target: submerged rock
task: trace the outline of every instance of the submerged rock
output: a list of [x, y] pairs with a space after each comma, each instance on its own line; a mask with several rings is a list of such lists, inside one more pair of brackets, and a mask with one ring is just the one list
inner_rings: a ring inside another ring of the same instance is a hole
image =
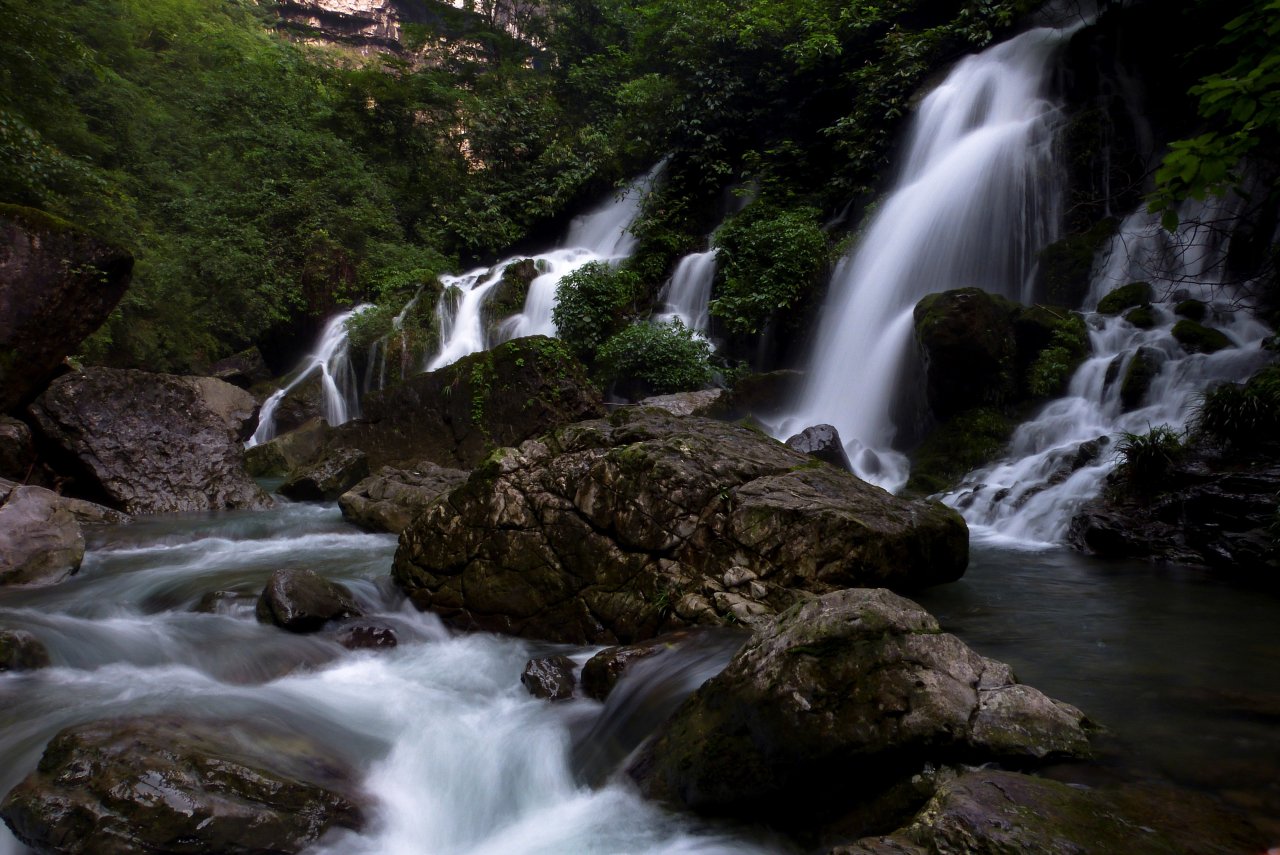
[[7, 204], [0, 206], [0, 412], [16, 410], [36, 396], [62, 367], [65, 356], [76, 351], [81, 342], [102, 324], [128, 288], [134, 260], [128, 252], [109, 245], [65, 221], [36, 210]]
[[400, 533], [408, 526], [412, 519], [442, 495], [450, 491], [467, 479], [468, 473], [462, 470], [441, 467], [427, 461], [422, 461], [410, 468], [383, 467], [378, 473], [362, 480], [338, 499], [344, 518], [367, 531]]
[[914, 603], [882, 589], [835, 591], [787, 611], [755, 635], [722, 672], [699, 688], [658, 732], [627, 770], [646, 795], [699, 811], [786, 819], [792, 811], [821, 814], [881, 795], [928, 764], [1004, 761], [1023, 765], [1089, 754], [1088, 724], [1080, 711], [1017, 682], [1008, 666], [977, 654], [952, 635], [941, 632], [935, 619]]
[[336, 639], [342, 646], [350, 650], [387, 649], [398, 646], [398, 638], [393, 627], [377, 621], [362, 619], [355, 619], [343, 623], [337, 630]]
[[574, 661], [563, 655], [530, 659], [520, 677], [521, 682], [532, 696], [539, 698], [554, 701], [572, 698], [576, 683], [575, 674], [577, 667]]
[[334, 827], [359, 828], [364, 822], [355, 792], [355, 775], [336, 759], [332, 750], [297, 734], [242, 721], [202, 721], [165, 717], [144, 717], [82, 724], [61, 731], [48, 743], [37, 769], [7, 795], [0, 807], [0, 815], [19, 839], [41, 852], [62, 855], [117, 855], [121, 853], [218, 853], [222, 855], [255, 855], [299, 852]]
[[786, 440], [787, 446], [845, 471], [852, 471], [852, 466], [845, 451], [837, 429], [828, 423], [809, 427]]
[[676, 417], [653, 409], [627, 408], [609, 419], [574, 424], [517, 448], [500, 449], [461, 486], [429, 508], [403, 532], [392, 575], [419, 607], [433, 610], [455, 624], [566, 642], [627, 643], [684, 626], [746, 622], [780, 611], [813, 594], [859, 585], [924, 586], [959, 579], [967, 562], [967, 530], [959, 514], [936, 502], [903, 500], [748, 429], [704, 419]]
[[47, 667], [52, 663], [47, 649], [34, 635], [24, 630], [0, 630], [0, 671], [17, 671], [32, 670]]
[[347, 586], [330, 581], [307, 569], [280, 569], [272, 574], [258, 601], [255, 614], [260, 623], [272, 623], [292, 632], [304, 633], [317, 631], [331, 620], [364, 615]]
[[184, 377], [131, 370], [91, 368], [56, 379], [29, 409], [40, 432], [66, 456], [87, 490], [130, 513], [140, 513], [270, 507], [272, 501], [246, 474], [242, 444], [256, 411], [256, 402], [247, 392], [212, 378]]
[[341, 449], [318, 462], [293, 471], [277, 491], [286, 497], [300, 501], [334, 501], [369, 475], [368, 459], [364, 453], [355, 449]]

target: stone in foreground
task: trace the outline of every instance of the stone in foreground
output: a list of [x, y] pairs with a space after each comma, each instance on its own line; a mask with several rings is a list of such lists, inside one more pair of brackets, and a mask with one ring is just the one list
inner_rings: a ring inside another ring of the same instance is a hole
[[24, 630], [0, 630], [0, 672], [34, 670], [50, 666], [51, 660], [47, 648], [32, 634]]
[[84, 723], [61, 731], [48, 744], [37, 769], [9, 793], [0, 806], [0, 815], [19, 839], [39, 852], [61, 855], [122, 855], [126, 853], [204, 853], [226, 855], [299, 852], [334, 827], [358, 828], [363, 821], [354, 791], [354, 774], [334, 760], [332, 751], [295, 734], [237, 721], [191, 721], [166, 716]]
[[277, 492], [295, 501], [334, 501], [369, 475], [368, 461], [365, 454], [355, 449], [342, 449], [314, 464], [302, 468], [290, 474]]
[[467, 479], [468, 473], [462, 470], [441, 467], [427, 461], [421, 461], [415, 466], [404, 468], [383, 467], [378, 473], [362, 480], [339, 498], [339, 505], [344, 517], [350, 522], [368, 531], [399, 533], [405, 529], [416, 515], [424, 510], [438, 498], [458, 486]]
[[529, 659], [520, 678], [522, 683], [532, 696], [539, 698], [554, 701], [570, 699], [573, 695], [576, 682], [575, 678], [576, 664], [566, 656], [557, 655], [543, 658]]
[[1017, 682], [1007, 665], [978, 655], [954, 636], [941, 631], [935, 619], [916, 604], [881, 588], [836, 591], [791, 609], [755, 635], [722, 672], [699, 688], [658, 732], [627, 770], [647, 796], [702, 812], [789, 819], [797, 812], [834, 812], [876, 798], [930, 764], [1005, 762], [1026, 765], [1089, 754], [1088, 723], [1080, 711]]
[[41, 433], [67, 457], [82, 490], [132, 514], [270, 507], [272, 501], [246, 474], [242, 444], [257, 405], [249, 393], [216, 379], [156, 374], [133, 370], [90, 368], [56, 379], [29, 409]]
[[392, 575], [419, 607], [435, 611], [456, 625], [573, 643], [631, 643], [686, 626], [748, 623], [783, 610], [812, 595], [854, 586], [918, 587], [959, 579], [967, 562], [967, 528], [957, 513], [936, 502], [903, 500], [749, 429], [705, 419], [675, 416], [657, 410], [627, 408], [608, 419], [576, 423], [514, 449], [500, 449], [463, 484], [418, 517], [402, 535]]
[[258, 622], [274, 624], [291, 632], [304, 633], [319, 631], [328, 621], [360, 616], [364, 613], [346, 586], [332, 582], [307, 569], [281, 569], [273, 573], [259, 599], [256, 608]]

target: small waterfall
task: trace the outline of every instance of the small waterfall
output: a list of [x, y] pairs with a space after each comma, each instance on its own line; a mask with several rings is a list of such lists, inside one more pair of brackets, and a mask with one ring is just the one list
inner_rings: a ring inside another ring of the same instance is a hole
[[[661, 163], [627, 187], [622, 193], [591, 212], [573, 220], [563, 248], [531, 256], [541, 272], [530, 284], [523, 311], [504, 322], [502, 339], [533, 335], [556, 335], [552, 316], [556, 287], [563, 277], [592, 261], [611, 261], [627, 257], [635, 248], [636, 239], [627, 231], [640, 212], [640, 205], [666, 162]], [[437, 309], [440, 326], [441, 347], [428, 361], [423, 370], [437, 370], [469, 354], [497, 345], [485, 328], [483, 308], [507, 268], [526, 256], [517, 256], [502, 260], [492, 268], [480, 268], [455, 276], [441, 276], [445, 289]]]
[[[1221, 281], [1227, 246], [1220, 229], [1202, 223], [1230, 222], [1233, 211], [1222, 202], [1191, 202], [1181, 210], [1183, 224], [1175, 235], [1162, 230], [1155, 216], [1142, 212], [1129, 215], [1096, 264], [1087, 310], [1095, 308], [1099, 299], [1116, 287], [1138, 280], [1152, 283], [1155, 326], [1140, 330], [1124, 319], [1087, 312], [1093, 355], [1075, 372], [1066, 396], [1049, 403], [1035, 418], [1017, 428], [1004, 460], [968, 475], [963, 486], [943, 500], [960, 509], [973, 528], [1014, 541], [1041, 543], [1061, 541], [1078, 507], [1101, 492], [1103, 480], [1118, 462], [1110, 441], [1120, 432], [1141, 433], [1162, 424], [1185, 428], [1200, 393], [1215, 382], [1243, 380], [1268, 362], [1268, 353], [1258, 346], [1270, 331], [1236, 304], [1237, 289]], [[1188, 354], [1171, 335], [1177, 302], [1189, 299], [1201, 300], [1209, 306], [1204, 323], [1222, 331], [1236, 346], [1210, 354]], [[1123, 376], [1139, 351], [1160, 366], [1145, 397], [1127, 410], [1121, 396]]]
[[716, 252], [713, 250], [686, 255], [679, 261], [671, 278], [665, 287], [663, 295], [664, 303], [658, 320], [678, 319], [687, 327], [701, 333], [707, 332], [710, 317], [708, 307], [716, 271]]
[[914, 305], [927, 294], [972, 285], [1016, 299], [1027, 299], [1038, 250], [1054, 239], [1059, 218], [1059, 195], [1051, 148], [1061, 112], [1043, 95], [1050, 58], [1070, 32], [1040, 27], [961, 61], [943, 83], [923, 101], [910, 133], [905, 169], [854, 251], [839, 263], [832, 279], [807, 382], [795, 412], [775, 429], [779, 438], [819, 422], [837, 426], [857, 475], [894, 491], [907, 480], [908, 460], [892, 448], [895, 432], [892, 413], [905, 381], [904, 368], [910, 359]]
[[337, 425], [359, 416], [359, 389], [354, 369], [349, 358], [349, 344], [346, 326], [348, 319], [373, 306], [362, 304], [329, 320], [324, 327], [316, 350], [303, 360], [293, 378], [286, 386], [272, 394], [262, 405], [257, 428], [245, 445], [249, 448], [270, 440], [276, 436], [275, 413], [284, 396], [318, 371], [323, 395], [324, 417], [331, 425]]

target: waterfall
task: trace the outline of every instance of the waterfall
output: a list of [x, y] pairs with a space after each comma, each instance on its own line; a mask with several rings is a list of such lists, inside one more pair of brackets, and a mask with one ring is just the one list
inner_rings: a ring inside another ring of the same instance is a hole
[[246, 444], [247, 449], [274, 438], [276, 434], [275, 413], [284, 396], [319, 371], [325, 419], [332, 425], [337, 425], [359, 416], [359, 390], [355, 372], [349, 357], [349, 345], [346, 323], [353, 316], [371, 307], [371, 304], [362, 304], [329, 320], [324, 327], [317, 348], [303, 360], [292, 379], [286, 386], [272, 394], [262, 405], [257, 428]]
[[840, 432], [857, 475], [894, 491], [907, 481], [908, 460], [892, 448], [895, 432], [892, 413], [905, 382], [904, 369], [911, 357], [914, 305], [927, 294], [972, 285], [1016, 299], [1027, 300], [1038, 250], [1055, 238], [1059, 214], [1059, 195], [1051, 148], [1061, 111], [1044, 94], [1050, 59], [1070, 31], [1039, 27], [960, 62], [941, 85], [923, 101], [911, 127], [902, 174], [853, 251], [836, 265], [806, 383], [795, 411], [774, 430], [780, 438], [816, 423], [832, 423]]
[[716, 271], [716, 252], [712, 250], [687, 255], [681, 258], [663, 292], [664, 303], [658, 320], [678, 319], [687, 327], [701, 333], [707, 332], [710, 317], [708, 307]]
[[[636, 239], [628, 230], [639, 213], [642, 202], [665, 164], [661, 162], [646, 174], [632, 183], [621, 193], [587, 214], [573, 220], [562, 248], [531, 256], [541, 272], [530, 284], [523, 311], [504, 322], [501, 339], [533, 335], [556, 335], [552, 316], [556, 287], [563, 277], [592, 261], [613, 261], [627, 257], [635, 249]], [[428, 360], [424, 370], [437, 370], [471, 353], [487, 349], [498, 343], [485, 328], [483, 308], [507, 268], [525, 256], [506, 258], [491, 268], [479, 268], [460, 275], [440, 277], [446, 288], [437, 311], [441, 332], [440, 350]]]
[[[1133, 281], [1147, 281], [1153, 286], [1155, 326], [1140, 330], [1121, 317], [1086, 312], [1093, 352], [1072, 377], [1067, 395], [1050, 403], [1034, 418], [1017, 429], [1003, 460], [969, 475], [962, 486], [944, 499], [961, 511], [974, 529], [1015, 541], [1040, 543], [1061, 541], [1078, 507], [1101, 491], [1103, 480], [1118, 462], [1111, 441], [1120, 432], [1141, 433], [1163, 424], [1185, 429], [1201, 392], [1216, 382], [1243, 380], [1267, 363], [1269, 354], [1258, 346], [1270, 331], [1238, 306], [1239, 288], [1222, 280], [1227, 245], [1220, 229], [1202, 223], [1229, 222], [1234, 215], [1229, 202], [1190, 202], [1180, 211], [1183, 225], [1172, 235], [1161, 228], [1156, 217], [1143, 211], [1128, 216], [1106, 250], [1097, 259], [1086, 309], [1091, 311], [1110, 290]], [[1209, 305], [1204, 323], [1223, 332], [1236, 345], [1212, 354], [1188, 354], [1170, 333], [1176, 320], [1174, 305], [1186, 299], [1198, 299]], [[1127, 409], [1121, 396], [1122, 380], [1130, 363], [1141, 351], [1159, 366], [1146, 397]]]

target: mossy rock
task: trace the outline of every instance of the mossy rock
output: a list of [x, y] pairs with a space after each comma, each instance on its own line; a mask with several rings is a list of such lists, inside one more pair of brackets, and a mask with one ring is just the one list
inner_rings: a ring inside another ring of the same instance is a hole
[[1118, 220], [1110, 217], [1098, 222], [1087, 231], [1066, 237], [1044, 248], [1038, 258], [1036, 293], [1049, 302], [1057, 305], [1080, 306], [1088, 294], [1092, 269], [1095, 256], [1115, 233], [1118, 226]]
[[494, 286], [482, 308], [483, 319], [487, 333], [491, 342], [496, 342], [499, 337], [502, 322], [512, 316], [523, 312], [529, 288], [532, 282], [540, 273], [537, 263], [532, 259], [523, 259], [507, 266], [498, 283]]
[[1172, 329], [1172, 335], [1188, 352], [1210, 354], [1232, 346], [1231, 341], [1220, 331], [1210, 328], [1190, 319], [1184, 319], [1177, 322]]
[[1124, 318], [1128, 323], [1140, 329], [1150, 329], [1154, 327], [1157, 321], [1155, 313], [1150, 305], [1145, 305], [1134, 308], [1125, 313]]
[[1146, 397], [1152, 382], [1159, 371], [1163, 360], [1159, 351], [1150, 347], [1140, 347], [1130, 361], [1122, 381], [1120, 393], [1123, 406], [1126, 411], [1137, 408]]
[[997, 408], [978, 408], [963, 413], [933, 430], [912, 456], [912, 469], [907, 491], [919, 494], [934, 494], [951, 488], [967, 473], [997, 457], [1005, 447], [1018, 422]]
[[1174, 310], [1176, 315], [1198, 322], [1203, 321], [1206, 316], [1208, 307], [1206, 303], [1200, 300], [1194, 299], [1188, 299], [1177, 303]]
[[1141, 282], [1130, 283], [1115, 289], [1102, 298], [1098, 303], [1097, 312], [1101, 314], [1112, 315], [1117, 315], [1128, 309], [1150, 305], [1153, 295], [1153, 289], [1149, 282]]

